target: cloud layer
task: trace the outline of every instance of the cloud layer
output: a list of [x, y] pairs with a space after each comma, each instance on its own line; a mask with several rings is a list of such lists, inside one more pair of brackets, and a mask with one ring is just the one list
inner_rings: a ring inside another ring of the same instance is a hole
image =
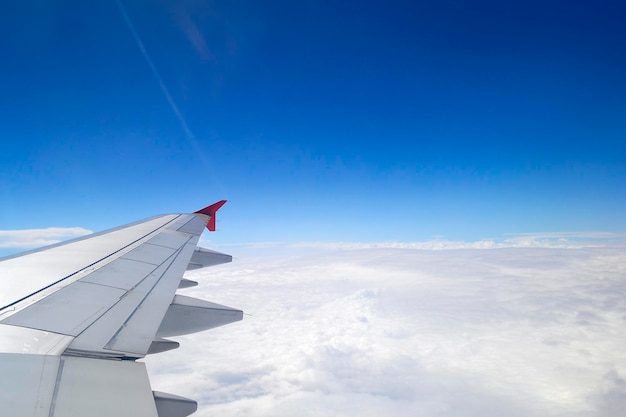
[[468, 416], [491, 415], [524, 416], [615, 416], [626, 408], [626, 359], [622, 351], [626, 343], [625, 256], [623, 247], [590, 248], [534, 248], [466, 249], [442, 251], [384, 248], [319, 252], [303, 256], [238, 262], [188, 274], [202, 284], [184, 293], [241, 308], [248, 314], [243, 322], [180, 338], [181, 349], [147, 358], [154, 388], [199, 399], [198, 415], [301, 416]]
[[[399, 249], [442, 250], [473, 249], [524, 248], [576, 248], [614, 246], [623, 246], [626, 242], [626, 233], [598, 232], [551, 232], [549, 233], [531, 233], [512, 235], [497, 239], [493, 238], [471, 241], [451, 240], [440, 237], [425, 241], [376, 241], [364, 242], [342, 241], [306, 241], [294, 243], [269, 241], [263, 242], [232, 244], [226, 245], [219, 249], [226, 251], [232, 251], [240, 254], [244, 257], [260, 257], [275, 256], [276, 253], [291, 254], [311, 253], [312, 250], [326, 251], [331, 250], [380, 249], [390, 248]], [[200, 242], [200, 246], [213, 247], [214, 243], [203, 238]], [[219, 241], [214, 244], [220, 245]]]
[[54, 244], [69, 239], [86, 235], [92, 233], [92, 231], [79, 227], [66, 228], [58, 227], [48, 227], [50, 228], [38, 229], [12, 230], [0, 230], [0, 248], [21, 248], [25, 249], [39, 247]]

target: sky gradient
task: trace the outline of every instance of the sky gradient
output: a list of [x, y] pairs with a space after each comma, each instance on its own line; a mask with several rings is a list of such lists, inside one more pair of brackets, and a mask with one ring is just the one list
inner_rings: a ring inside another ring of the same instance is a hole
[[526, 2], [513, 4], [484, 1], [407, 2], [169, 1], [148, 2], [130, 0], [89, 3], [73, 1], [5, 5], [0, 21], [0, 50], [3, 56], [0, 124], [3, 147], [0, 157], [0, 230], [75, 226], [96, 231], [160, 213], [193, 211], [220, 199], [230, 200], [218, 219], [219, 239], [226, 242], [371, 241], [420, 241], [432, 239], [475, 240], [522, 233], [607, 231], [617, 233], [626, 231], [626, 106], [625, 9], [619, 2]]
[[111, 0], [107, 2], [40, 0], [3, 5], [0, 14], [0, 138], [0, 256], [114, 227], [160, 213], [191, 212], [223, 198], [230, 201], [218, 214], [217, 233], [203, 235], [200, 245], [235, 255], [234, 263], [187, 273], [201, 285], [181, 292], [246, 311], [243, 322], [180, 338], [180, 349], [146, 358], [154, 389], [199, 399], [198, 416], [457, 416], [618, 417], [626, 407], [624, 248], [626, 233], [626, 7], [615, 1], [378, 1], [295, 1]]

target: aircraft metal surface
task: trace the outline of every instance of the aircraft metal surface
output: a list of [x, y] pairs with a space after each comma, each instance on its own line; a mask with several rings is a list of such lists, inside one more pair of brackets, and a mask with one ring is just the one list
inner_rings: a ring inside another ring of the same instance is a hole
[[144, 363], [137, 361], [147, 355], [177, 348], [179, 344], [168, 337], [192, 333], [243, 320], [243, 311], [226, 306], [177, 294], [176, 289], [199, 285], [194, 281], [183, 279], [184, 271], [233, 261], [231, 256], [196, 246], [204, 228], [215, 231], [215, 213], [227, 201], [223, 200], [193, 213], [163, 215], [47, 247], [0, 259], [0, 407], [3, 416], [30, 417], [184, 417], [196, 411], [197, 403], [191, 399], [152, 390]]

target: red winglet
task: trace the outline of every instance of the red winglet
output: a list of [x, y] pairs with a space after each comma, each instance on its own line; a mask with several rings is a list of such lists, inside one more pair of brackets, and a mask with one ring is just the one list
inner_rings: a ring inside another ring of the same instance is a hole
[[215, 223], [215, 217], [216, 213], [228, 200], [222, 200], [215, 203], [195, 212], [201, 214], [208, 215], [210, 218], [206, 226], [209, 231], [215, 231], [216, 226]]

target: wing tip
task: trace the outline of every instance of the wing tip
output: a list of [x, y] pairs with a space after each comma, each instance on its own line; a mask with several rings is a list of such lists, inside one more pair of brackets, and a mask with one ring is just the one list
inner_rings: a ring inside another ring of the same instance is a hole
[[201, 209], [193, 213], [199, 214], [203, 214], [209, 216], [209, 220], [206, 225], [207, 229], [210, 231], [215, 231], [216, 228], [215, 221], [216, 212], [228, 201], [226, 200], [221, 200]]

